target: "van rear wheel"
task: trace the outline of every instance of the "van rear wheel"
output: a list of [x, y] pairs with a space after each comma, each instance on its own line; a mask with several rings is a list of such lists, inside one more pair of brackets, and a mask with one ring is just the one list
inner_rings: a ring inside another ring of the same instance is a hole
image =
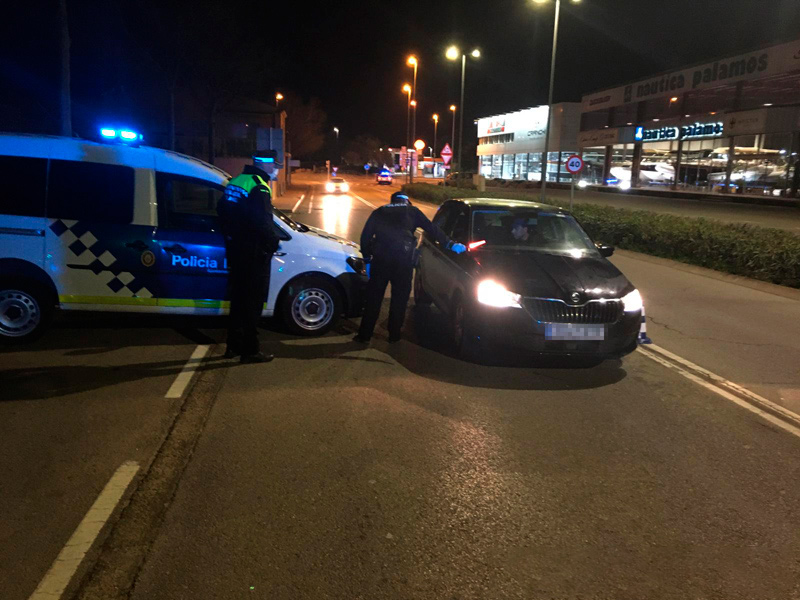
[[298, 335], [311, 336], [323, 335], [335, 325], [342, 311], [342, 303], [341, 296], [334, 283], [320, 277], [311, 276], [301, 278], [288, 284], [280, 308], [285, 324], [291, 332]]
[[32, 340], [39, 336], [45, 328], [50, 319], [52, 308], [47, 301], [49, 295], [43, 287], [33, 282], [14, 280], [2, 280], [0, 284], [0, 342], [9, 343], [20, 343]]

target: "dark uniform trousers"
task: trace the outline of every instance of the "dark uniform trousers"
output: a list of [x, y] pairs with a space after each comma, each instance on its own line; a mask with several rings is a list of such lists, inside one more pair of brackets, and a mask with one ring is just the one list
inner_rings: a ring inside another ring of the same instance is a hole
[[359, 331], [359, 336], [365, 339], [371, 338], [379, 316], [387, 285], [391, 282], [391, 296], [388, 327], [390, 337], [399, 337], [402, 329], [407, 305], [411, 292], [413, 272], [413, 263], [411, 257], [401, 253], [387, 256], [376, 256], [370, 264], [370, 278], [368, 282], [366, 294], [366, 304]]
[[237, 256], [238, 252], [229, 253], [229, 283], [230, 303], [229, 326], [227, 343], [229, 347], [235, 349], [243, 355], [255, 355], [260, 351], [257, 329], [269, 288], [271, 255], [251, 256]]

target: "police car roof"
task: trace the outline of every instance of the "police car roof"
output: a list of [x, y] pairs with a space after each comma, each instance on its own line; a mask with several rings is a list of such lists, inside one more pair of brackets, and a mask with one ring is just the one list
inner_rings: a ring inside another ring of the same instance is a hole
[[0, 133], [0, 155], [70, 160], [124, 165], [135, 168], [145, 168], [224, 184], [230, 177], [225, 171], [196, 158], [167, 150], [144, 146], [129, 146], [125, 144], [116, 144], [96, 142], [77, 138], [32, 134], [18, 134]]
[[536, 202], [532, 201], [513, 199], [481, 198], [463, 198], [454, 200], [465, 204], [474, 208], [479, 208], [483, 207], [490, 208], [506, 208], [511, 209], [515, 208], [530, 209], [543, 209], [566, 214], [568, 211], [556, 206]]

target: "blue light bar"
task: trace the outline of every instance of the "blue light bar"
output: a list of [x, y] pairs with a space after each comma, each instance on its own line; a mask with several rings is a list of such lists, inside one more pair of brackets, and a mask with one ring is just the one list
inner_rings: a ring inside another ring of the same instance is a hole
[[106, 138], [110, 138], [111, 139], [116, 138], [117, 134], [116, 130], [107, 128], [102, 128], [100, 131], [101, 135]]
[[120, 132], [120, 136], [123, 140], [132, 141], [136, 139], [137, 139], [137, 134], [134, 132], [126, 130], [121, 130]]

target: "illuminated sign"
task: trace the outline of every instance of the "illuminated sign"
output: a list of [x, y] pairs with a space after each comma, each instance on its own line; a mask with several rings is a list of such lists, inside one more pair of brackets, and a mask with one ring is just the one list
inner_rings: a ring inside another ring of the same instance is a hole
[[704, 137], [717, 137], [722, 136], [724, 127], [722, 122], [704, 124], [702, 123], [695, 123], [691, 125], [681, 126], [668, 126], [655, 129], [645, 129], [642, 126], [636, 127], [634, 137], [635, 141], [645, 141], [643, 142], [678, 140], [693, 139]]
[[495, 120], [490, 123], [488, 130], [488, 134], [497, 133], [501, 133], [505, 131], [505, 120]]

